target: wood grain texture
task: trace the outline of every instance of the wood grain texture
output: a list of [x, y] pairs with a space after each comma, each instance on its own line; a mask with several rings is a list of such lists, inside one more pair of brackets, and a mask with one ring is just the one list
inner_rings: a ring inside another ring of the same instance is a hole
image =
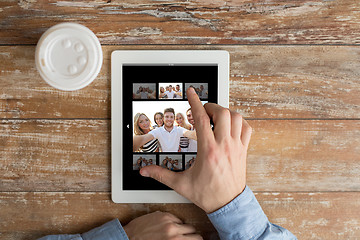
[[[17, 193], [1, 192], [0, 197], [0, 202], [3, 207], [0, 213], [0, 239], [5, 240], [16, 240], [35, 239], [45, 235], [65, 233], [71, 234], [85, 232], [114, 218], [118, 218], [124, 225], [134, 218], [157, 210], [170, 212], [177, 216], [185, 222], [194, 226], [207, 239], [214, 239], [216, 233], [205, 213], [192, 204], [115, 204], [111, 202], [109, 193], [54, 193], [50, 192], [28, 193]], [[327, 193], [309, 193], [263, 192], [255, 194], [264, 211], [272, 223], [280, 225], [288, 229], [300, 239], [360, 239], [360, 193], [349, 192]]]
[[[255, 118], [314, 118], [318, 119], [339, 118], [360, 118], [360, 47], [337, 46], [205, 46], [141, 46], [141, 49], [199, 49], [228, 50], [231, 56], [230, 75], [230, 105], [231, 109], [239, 112], [246, 117]], [[3, 68], [0, 73], [0, 118], [110, 118], [110, 87], [111, 83], [110, 62], [111, 52], [117, 49], [140, 49], [140, 46], [103, 46], [104, 60], [102, 69], [97, 79], [87, 87], [79, 91], [69, 92], [57, 90], [47, 85], [36, 71], [34, 60], [35, 46], [16, 46], [14, 47], [0, 47], [0, 60], [3, 64]]]
[[[110, 191], [110, 164], [111, 160], [110, 139], [110, 121], [106, 120], [2, 120], [0, 126], [0, 191]], [[271, 120], [250, 120], [250, 124], [254, 129], [248, 155], [248, 184], [257, 191], [360, 191], [360, 170], [359, 166], [360, 156], [360, 121], [356, 120], [331, 121]]]
[[110, 121], [92, 120], [80, 121], [82, 120], [67, 120], [53, 121], [49, 120], [27, 121], [14, 121], [3, 121], [0, 127], [1, 129], [0, 143], [1, 149], [1, 170], [0, 191], [7, 189], [7, 191], [105, 191], [110, 190], [110, 167], [111, 163], [110, 140]]
[[360, 44], [360, 34], [358, 30], [360, 5], [359, 1], [349, 0], [334, 0], [330, 1], [314, 0], [283, 1], [279, 0], [245, 0], [224, 2], [219, 0], [213, 1], [161, 1], [139, 0], [129, 2], [101, 0], [93, 1], [66, 1], [9, 0], [0, 2], [0, 44], [36, 44], [42, 33], [55, 24], [63, 22], [77, 22], [85, 25], [95, 32], [102, 44]]
[[2, 192], [0, 195], [0, 201], [2, 208], [0, 215], [0, 238], [3, 240], [9, 240], [36, 239], [42, 236], [50, 234], [81, 233], [89, 230], [117, 217], [124, 225], [133, 219], [142, 215], [159, 210], [173, 213], [187, 223], [194, 225], [206, 238], [215, 233], [215, 231], [207, 217], [203, 211], [192, 204], [116, 204], [111, 201], [111, 197], [109, 193], [59, 193], [53, 192], [31, 193], [12, 193]]
[[[248, 155], [248, 182], [271, 222], [289, 229], [300, 239], [360, 239], [360, 33], [360, 1], [356, 0], [258, 0], [214, 1], [200, 0], [162, 1], [140, 0], [129, 1], [113, 0], [73, 1], [67, 0], [2, 0], [0, 6], [0, 240], [34, 239], [48, 234], [84, 232], [117, 217], [125, 224], [135, 217], [158, 210], [171, 212], [186, 222], [195, 226], [205, 239], [214, 239], [217, 235], [205, 214], [192, 204], [113, 204], [110, 199], [110, 171], [111, 159], [110, 138], [111, 84], [110, 55], [113, 50], [150, 49], [226, 50], [230, 52], [230, 108], [248, 118], [254, 130]], [[47, 85], [37, 73], [34, 61], [35, 45], [42, 34], [50, 27], [60, 22], [77, 22], [90, 28], [103, 44], [104, 60], [101, 72], [93, 83], [80, 91], [70, 92], [59, 91]]]
[[35, 62], [35, 47], [0, 47], [0, 61], [6, 66], [1, 70], [0, 79], [0, 114], [1, 118], [89, 118], [110, 117], [110, 102], [109, 98], [110, 94], [110, 61], [110, 54], [107, 58], [103, 66], [102, 71], [95, 81], [88, 87], [80, 91], [61, 91], [49, 86], [41, 77], [36, 69]]

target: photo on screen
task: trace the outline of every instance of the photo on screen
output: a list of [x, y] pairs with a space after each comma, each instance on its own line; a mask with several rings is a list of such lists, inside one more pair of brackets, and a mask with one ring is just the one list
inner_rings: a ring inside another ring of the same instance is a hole
[[196, 158], [196, 154], [188, 154], [186, 155], [185, 156], [185, 170], [190, 168], [194, 163]]
[[169, 170], [174, 171], [181, 171], [183, 170], [182, 161], [182, 155], [177, 155], [169, 154], [171, 155], [165, 154], [161, 154], [159, 160], [160, 166]]
[[[134, 101], [133, 103], [133, 152], [196, 152], [197, 144], [196, 134], [192, 124], [194, 124], [189, 103], [186, 101], [165, 101]], [[162, 115], [162, 121], [155, 122], [155, 120], [161, 118]], [[206, 101], [202, 101], [202, 105], [206, 103]]]
[[156, 83], [133, 83], [133, 99], [156, 99]]
[[133, 170], [139, 170], [145, 166], [156, 165], [156, 155], [154, 154], [134, 154], [133, 157]]
[[167, 99], [174, 100], [183, 99], [183, 94], [182, 83], [159, 83], [159, 94], [158, 98], [161, 99]]
[[[151, 64], [145, 66], [141, 65], [123, 65], [122, 69], [123, 79], [123, 85], [122, 89], [123, 95], [123, 112], [122, 116], [123, 136], [123, 167], [122, 171], [123, 177], [123, 189], [128, 190], [170, 190], [167, 186], [158, 182], [154, 179], [142, 177], [137, 170], [133, 170], [135, 163], [135, 169], [140, 169], [141, 165], [136, 166], [138, 160], [142, 165], [147, 164], [140, 157], [150, 154], [157, 165], [161, 165], [160, 158], [161, 155], [166, 155], [173, 160], [178, 160], [172, 164], [182, 172], [185, 168], [185, 156], [190, 155], [196, 155], [197, 151], [197, 140], [186, 137], [183, 132], [187, 131], [196, 133], [194, 128], [195, 124], [192, 115], [192, 111], [187, 111], [190, 107], [185, 96], [186, 86], [195, 85], [194, 87], [199, 89], [202, 84], [205, 90], [209, 89], [207, 99], [202, 99], [202, 105], [209, 101], [217, 104], [218, 82], [218, 65], [175, 66]], [[175, 98], [164, 98], [164, 94], [167, 86], [169, 91], [170, 86]], [[165, 136], [168, 135], [172, 137], [162, 138], [158, 130], [156, 134], [152, 131], [162, 128]], [[174, 108], [174, 114], [168, 113], [164, 117], [164, 110], [167, 108]], [[145, 142], [139, 142], [133, 138], [146, 136]], [[174, 93], [181, 92], [180, 98]], [[150, 131], [154, 134], [148, 138]], [[172, 127], [180, 130], [173, 131]], [[161, 99], [159, 92], [163, 92]], [[165, 128], [164, 123], [170, 126]], [[160, 91], [160, 86], [164, 89]], [[171, 157], [171, 155], [176, 155], [176, 157]], [[133, 151], [129, 150], [133, 147]]]
[[[204, 100], [208, 99], [208, 83], [185, 83], [185, 89], [189, 89], [187, 88], [192, 87], [196, 90], [195, 91], [199, 97], [199, 98]], [[187, 100], [186, 92], [185, 90], [185, 97]]]

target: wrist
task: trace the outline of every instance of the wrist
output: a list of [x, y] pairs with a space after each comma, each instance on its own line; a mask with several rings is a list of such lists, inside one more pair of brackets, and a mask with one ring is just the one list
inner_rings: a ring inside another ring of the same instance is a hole
[[127, 225], [123, 226], [123, 228], [125, 232], [129, 239], [131, 239], [132, 234], [131, 225], [130, 227], [128, 223]]
[[223, 197], [225, 196], [221, 194], [217, 194], [215, 197], [211, 198], [208, 197], [204, 199], [203, 203], [200, 208], [201, 208], [208, 214], [210, 214], [222, 208], [230, 203], [240, 195], [242, 194], [246, 187], [246, 185], [245, 185], [241, 187], [236, 191], [231, 191], [233, 192], [226, 195], [228, 197]]

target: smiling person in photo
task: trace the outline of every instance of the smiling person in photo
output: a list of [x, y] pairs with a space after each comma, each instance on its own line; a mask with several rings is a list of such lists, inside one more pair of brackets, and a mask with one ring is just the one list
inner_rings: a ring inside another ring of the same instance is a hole
[[[134, 118], [134, 134], [137, 136], [143, 136], [147, 134], [153, 130], [150, 119], [143, 113], [137, 113]], [[145, 142], [136, 149], [133, 151], [146, 152], [158, 152], [159, 150], [159, 143], [157, 139], [151, 139]]]
[[196, 133], [195, 131], [190, 131], [182, 127], [174, 126], [175, 116], [175, 112], [173, 108], [168, 108], [164, 110], [164, 126], [155, 129], [143, 135], [135, 135], [133, 138], [133, 151], [135, 151], [145, 144], [154, 139], [156, 139], [159, 141], [161, 148], [163, 152], [178, 152], [180, 143], [180, 137], [186, 137], [192, 139], [197, 140]]

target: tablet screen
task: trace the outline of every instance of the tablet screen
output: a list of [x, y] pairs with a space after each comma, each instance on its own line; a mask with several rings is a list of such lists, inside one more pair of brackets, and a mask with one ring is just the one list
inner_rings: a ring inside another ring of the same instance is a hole
[[149, 64], [143, 65], [130, 65], [124, 64], [122, 68], [123, 80], [123, 145], [123, 190], [170, 190], [166, 186], [150, 178], [144, 178], [138, 173], [142, 167], [150, 165], [157, 165], [172, 171], [184, 171], [194, 163], [197, 151], [197, 143], [194, 136], [194, 121], [191, 109], [186, 97], [186, 89], [190, 87], [194, 88], [203, 104], [207, 102], [218, 103], [218, 65], [168, 65]]

